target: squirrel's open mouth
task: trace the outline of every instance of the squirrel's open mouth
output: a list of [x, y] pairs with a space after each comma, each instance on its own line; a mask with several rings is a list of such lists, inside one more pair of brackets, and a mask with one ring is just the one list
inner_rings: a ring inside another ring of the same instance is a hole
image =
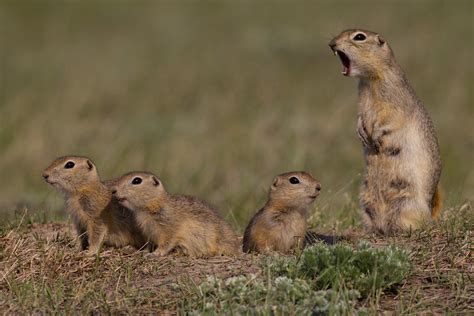
[[334, 50], [334, 54], [338, 56], [341, 61], [343, 67], [342, 72], [343, 75], [348, 76], [350, 73], [350, 60], [347, 55], [343, 52], [339, 50]]
[[124, 197], [116, 197], [116, 199], [119, 203], [120, 202], [126, 201], [126, 198]]

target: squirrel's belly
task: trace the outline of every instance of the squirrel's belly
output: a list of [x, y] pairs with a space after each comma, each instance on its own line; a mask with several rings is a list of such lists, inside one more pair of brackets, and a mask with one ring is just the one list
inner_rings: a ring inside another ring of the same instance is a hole
[[366, 160], [366, 174], [367, 180], [384, 183], [385, 181], [399, 173], [400, 167], [401, 159], [392, 157], [387, 157], [385, 154], [381, 153], [376, 155], [367, 155]]
[[366, 158], [366, 166], [364, 186], [365, 190], [377, 204], [391, 203], [390, 201], [402, 191], [407, 191], [407, 189], [411, 184], [412, 178], [409, 173], [410, 168], [405, 165], [407, 160], [406, 156], [407, 152], [403, 152], [399, 150], [396, 156], [384, 153], [383, 151], [376, 155], [368, 155]]
[[364, 185], [365, 193], [378, 203], [385, 204], [391, 208], [393, 203], [401, 203], [409, 199], [425, 199], [426, 192], [428, 188], [429, 177], [432, 164], [429, 153], [425, 149], [422, 141], [418, 135], [414, 133], [406, 133], [403, 138], [399, 138], [402, 146], [397, 146], [396, 156], [387, 151], [387, 148], [395, 148], [395, 146], [384, 146], [378, 155], [367, 155], [366, 160], [366, 169]]

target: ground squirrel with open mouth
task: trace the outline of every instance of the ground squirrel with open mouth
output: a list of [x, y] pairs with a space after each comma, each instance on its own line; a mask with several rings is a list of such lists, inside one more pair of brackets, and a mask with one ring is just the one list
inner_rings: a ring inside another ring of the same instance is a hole
[[386, 233], [419, 228], [422, 222], [428, 222], [438, 217], [441, 209], [441, 200], [438, 185], [441, 172], [441, 162], [438, 141], [433, 124], [425, 108], [408, 82], [403, 71], [396, 61], [390, 46], [378, 33], [362, 30], [352, 29], [344, 31], [329, 43], [330, 48], [340, 58], [343, 68], [342, 75], [359, 78], [359, 103], [357, 131], [363, 145], [365, 158], [365, 174], [360, 193], [360, 202], [366, 226], [371, 230]]

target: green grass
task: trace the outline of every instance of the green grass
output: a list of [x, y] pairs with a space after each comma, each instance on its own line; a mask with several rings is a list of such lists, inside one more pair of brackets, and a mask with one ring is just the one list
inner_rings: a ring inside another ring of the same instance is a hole
[[363, 165], [361, 145], [356, 135], [356, 80], [340, 76], [340, 63], [327, 46], [330, 39], [344, 28], [358, 26], [380, 32], [389, 41], [415, 89], [428, 108], [439, 135], [444, 168], [442, 178], [446, 207], [474, 198], [474, 172], [472, 166], [474, 144], [472, 95], [473, 67], [469, 61], [473, 52], [472, 5], [471, 1], [452, 1], [380, 2], [366, 1], [334, 3], [330, 1], [263, 2], [255, 4], [246, 3], [188, 2], [184, 3], [109, 1], [74, 2], [2, 1], [0, 5], [0, 34], [2, 38], [0, 58], [0, 180], [0, 209], [4, 219], [26, 206], [31, 210], [42, 210], [52, 218], [64, 217], [61, 195], [42, 181], [41, 172], [55, 157], [67, 154], [80, 154], [92, 157], [104, 178], [112, 178], [132, 170], [149, 170], [158, 174], [172, 192], [196, 195], [210, 201], [241, 231], [252, 214], [263, 205], [268, 187], [276, 174], [293, 170], [308, 170], [322, 183], [323, 191], [313, 210], [313, 225], [324, 225], [328, 229], [358, 225], [357, 192]]

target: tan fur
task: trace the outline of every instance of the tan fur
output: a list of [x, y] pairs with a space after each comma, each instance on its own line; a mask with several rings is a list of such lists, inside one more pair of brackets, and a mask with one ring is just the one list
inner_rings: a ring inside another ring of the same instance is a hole
[[[287, 253], [295, 249], [303, 247], [307, 226], [308, 209], [318, 195], [321, 188], [320, 184], [309, 174], [305, 172], [289, 172], [276, 177], [270, 189], [268, 202], [265, 205], [250, 221], [245, 231], [243, 243], [243, 252], [258, 252], [265, 253], [271, 251], [275, 251], [283, 253]], [[291, 177], [296, 177], [300, 182], [296, 184], [290, 183]]]
[[[46, 182], [54, 186], [64, 194], [68, 211], [70, 212], [79, 240], [79, 250], [87, 250], [92, 254], [97, 253], [103, 243], [110, 246], [119, 247], [130, 245], [138, 249], [146, 246], [146, 239], [139, 229], [135, 217], [131, 211], [119, 205], [112, 195], [110, 187], [114, 182], [113, 180], [102, 182], [95, 166], [88, 157], [68, 156], [56, 159], [43, 173]], [[67, 162], [73, 162], [75, 167], [68, 169], [64, 168]]]
[[[360, 199], [365, 224], [369, 229], [385, 233], [401, 230], [416, 229], [422, 223], [438, 216], [440, 207], [437, 188], [441, 172], [441, 163], [437, 138], [429, 115], [409, 84], [402, 70], [396, 61], [392, 51], [387, 42], [378, 34], [362, 30], [347, 30], [332, 40], [330, 46], [339, 56], [344, 66], [344, 75], [359, 77], [359, 109], [357, 131], [363, 145], [366, 166], [364, 182], [361, 188]], [[356, 34], [364, 34], [366, 40], [356, 40]], [[350, 66], [346, 67], [349, 59]]]
[[432, 205], [433, 205], [431, 215], [433, 220], [438, 220], [441, 212], [442, 204], [442, 194], [439, 185], [434, 195]]
[[[113, 191], [120, 202], [134, 211], [137, 217], [138, 222], [144, 234], [158, 245], [156, 253], [163, 256], [167, 255], [173, 250], [178, 250], [191, 257], [208, 257], [223, 254], [232, 255], [238, 253], [238, 239], [232, 229], [218, 214], [214, 209], [204, 202], [196, 198], [187, 196], [174, 196], [167, 193], [161, 181], [153, 174], [142, 172], [132, 172], [120, 178]], [[132, 184], [135, 178], [142, 179], [140, 184]]]

